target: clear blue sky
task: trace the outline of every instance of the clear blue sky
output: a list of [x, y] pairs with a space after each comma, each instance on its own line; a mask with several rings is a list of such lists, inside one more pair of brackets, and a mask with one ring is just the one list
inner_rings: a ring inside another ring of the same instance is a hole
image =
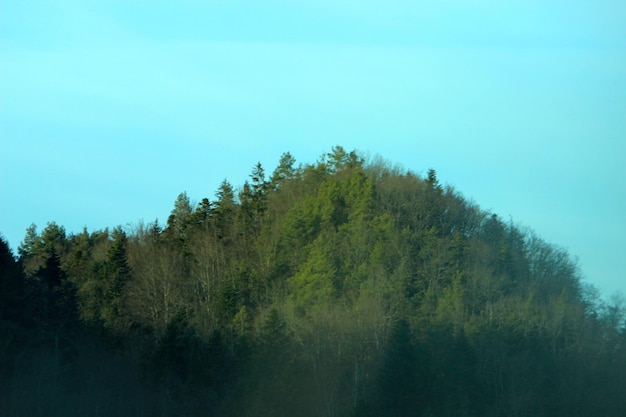
[[6, 0], [0, 1], [0, 230], [15, 250], [31, 222], [41, 229], [52, 219], [72, 232], [167, 218], [177, 194], [186, 190], [191, 199], [212, 198], [223, 178], [240, 186], [258, 161], [271, 172], [283, 151], [290, 151], [299, 162], [313, 162], [335, 144], [375, 154], [420, 173], [435, 167], [441, 181], [452, 185], [482, 207], [535, 230], [544, 239], [567, 249], [579, 262], [586, 280], [606, 294], [626, 290], [626, 4], [623, 0], [526, 0], [522, 1], [416, 0], [162, 1]]

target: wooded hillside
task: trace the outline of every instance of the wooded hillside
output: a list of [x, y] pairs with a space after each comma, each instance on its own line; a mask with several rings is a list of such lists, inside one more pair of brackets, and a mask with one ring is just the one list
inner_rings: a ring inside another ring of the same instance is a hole
[[440, 184], [433, 169], [425, 178], [378, 160], [365, 163], [359, 155], [337, 146], [314, 163], [297, 165], [290, 153], [283, 154], [275, 171], [268, 175], [260, 163], [253, 167], [250, 180], [237, 189], [225, 180], [212, 198], [193, 206], [185, 193], [179, 194], [166, 224], [152, 223], [68, 235], [62, 226], [50, 222], [40, 233], [34, 225], [29, 229], [15, 259], [4, 239], [0, 246], [0, 415], [7, 416], [373, 416], [516, 416], [553, 417], [626, 416], [626, 316], [623, 302], [606, 303], [582, 280], [577, 266], [563, 249], [547, 243], [531, 231], [481, 209], [450, 187]]

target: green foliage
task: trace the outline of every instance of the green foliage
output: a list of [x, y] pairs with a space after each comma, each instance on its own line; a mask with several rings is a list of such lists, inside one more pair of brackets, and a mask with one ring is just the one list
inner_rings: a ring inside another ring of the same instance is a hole
[[[16, 262], [3, 240], [0, 244], [0, 355], [0, 387], [23, 399], [14, 389], [21, 365], [29, 355], [50, 359], [50, 368], [24, 370], [26, 380], [39, 373], [62, 383], [39, 387], [71, 386], [71, 377], [83, 378], [88, 385], [101, 380], [88, 363], [86, 339], [115, 350], [116, 354], [97, 351], [97, 357], [110, 363], [117, 354], [138, 373], [132, 377], [113, 366], [121, 381], [137, 392], [136, 398], [150, 398], [159, 410], [136, 403], [127, 408], [132, 415], [317, 416], [577, 416], [626, 414], [626, 328], [624, 300], [604, 303], [582, 284], [577, 266], [563, 250], [469, 202], [449, 186], [442, 186], [433, 168], [423, 178], [378, 160], [368, 164], [355, 152], [336, 146], [314, 163], [295, 167], [295, 158], [285, 152], [268, 181], [261, 162], [254, 166], [249, 180], [236, 191], [226, 179], [219, 185], [214, 202], [205, 197], [194, 209], [186, 193], [178, 195], [165, 229], [156, 222], [130, 230], [112, 229], [68, 236], [63, 228], [50, 222], [40, 235], [34, 225], [28, 228]], [[86, 391], [98, 405], [104, 403], [93, 391], [114, 395], [99, 385]], [[10, 400], [0, 399], [0, 415], [19, 408]], [[136, 387], [141, 384], [164, 401], [157, 402]], [[99, 415], [119, 415], [120, 407], [111, 407]], [[98, 415], [98, 408], [83, 407], [87, 414]]]
[[327, 235], [321, 234], [312, 244], [306, 260], [300, 267], [298, 272], [290, 280], [291, 293], [298, 307], [302, 311], [316, 304], [331, 302], [340, 284], [336, 269], [334, 263], [333, 250], [329, 243], [332, 242], [332, 237]]
[[278, 165], [271, 177], [270, 182], [271, 187], [276, 190], [278, 188], [283, 184], [288, 181], [293, 180], [296, 174], [296, 171], [294, 167], [295, 159], [289, 152], [285, 152], [287, 153], [282, 154]]
[[105, 326], [119, 330], [124, 327], [123, 318], [122, 299], [124, 286], [131, 278], [131, 270], [127, 258], [127, 238], [125, 232], [120, 228], [113, 230], [113, 241], [108, 253], [107, 261], [105, 266], [106, 270], [103, 278], [104, 284], [103, 295], [104, 305], [101, 314]]

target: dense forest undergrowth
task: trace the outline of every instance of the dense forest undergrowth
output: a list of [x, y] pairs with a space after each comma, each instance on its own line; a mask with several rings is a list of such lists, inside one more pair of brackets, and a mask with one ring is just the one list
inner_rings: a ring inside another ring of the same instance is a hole
[[29, 228], [15, 258], [4, 239], [0, 245], [0, 416], [354, 416], [611, 417], [626, 416], [626, 328], [624, 302], [607, 302], [582, 281], [576, 265], [565, 251], [543, 241], [532, 232], [479, 208], [450, 187], [441, 185], [432, 169], [425, 178], [378, 160], [368, 162], [338, 146], [314, 163], [297, 165], [287, 152], [269, 177], [260, 163], [254, 167], [249, 181], [237, 189], [225, 180], [212, 200], [204, 199], [194, 207], [185, 193], [179, 194], [166, 224], [152, 223], [68, 235], [63, 227], [51, 222], [39, 233], [34, 225]]

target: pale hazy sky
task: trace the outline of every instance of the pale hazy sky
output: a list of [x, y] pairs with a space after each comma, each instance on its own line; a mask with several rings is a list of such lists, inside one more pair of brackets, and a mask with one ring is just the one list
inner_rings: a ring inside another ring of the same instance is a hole
[[299, 162], [311, 163], [334, 145], [376, 154], [421, 174], [435, 167], [442, 182], [452, 185], [483, 208], [532, 229], [549, 242], [566, 248], [579, 262], [584, 278], [607, 295], [626, 286], [626, 2], [603, 0], [527, 0], [523, 1], [449, 0], [359, 0], [209, 1], [1, 0], [0, 11], [0, 230], [15, 250], [33, 221], [42, 229], [52, 219], [72, 232], [167, 218], [177, 194], [185, 190], [193, 201], [213, 196], [223, 178], [240, 186], [258, 161], [271, 173], [282, 153], [289, 150]]

